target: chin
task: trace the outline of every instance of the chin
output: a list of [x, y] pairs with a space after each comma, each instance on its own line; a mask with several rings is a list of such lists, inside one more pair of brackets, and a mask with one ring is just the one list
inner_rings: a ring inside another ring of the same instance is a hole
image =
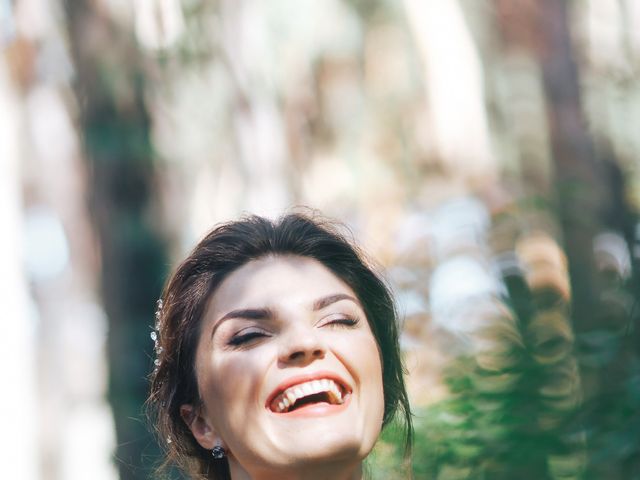
[[303, 429], [286, 435], [284, 441], [278, 443], [282, 465], [299, 466], [317, 463], [357, 463], [363, 460], [372, 449], [378, 436], [379, 432], [357, 432], [355, 428], [347, 430], [344, 424], [338, 425], [330, 421], [326, 421], [317, 426], [309, 425]]

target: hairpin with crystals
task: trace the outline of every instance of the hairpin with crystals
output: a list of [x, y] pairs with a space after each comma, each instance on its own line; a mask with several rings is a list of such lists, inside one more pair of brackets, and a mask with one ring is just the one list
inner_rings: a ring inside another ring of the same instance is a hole
[[156, 372], [161, 363], [160, 357], [163, 351], [163, 347], [159, 345], [160, 336], [160, 322], [162, 314], [163, 303], [162, 299], [158, 299], [156, 304], [157, 308], [155, 314], [155, 325], [153, 330], [151, 331], [150, 336], [151, 339], [154, 343], [154, 349], [156, 357], [154, 361], [155, 370]]

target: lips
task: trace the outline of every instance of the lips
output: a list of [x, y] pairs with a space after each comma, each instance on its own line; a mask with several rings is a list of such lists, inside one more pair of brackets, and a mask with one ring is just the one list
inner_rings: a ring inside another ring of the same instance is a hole
[[279, 414], [286, 414], [310, 406], [320, 405], [337, 406], [343, 405], [351, 391], [346, 382], [333, 372], [318, 372], [313, 374], [293, 377], [283, 382], [272, 392], [267, 402], [267, 407], [273, 412]]

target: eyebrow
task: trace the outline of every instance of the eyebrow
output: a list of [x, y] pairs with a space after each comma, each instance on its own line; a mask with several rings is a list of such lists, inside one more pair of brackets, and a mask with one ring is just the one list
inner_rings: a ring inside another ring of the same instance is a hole
[[318, 299], [314, 301], [312, 309], [316, 311], [323, 309], [330, 305], [339, 301], [346, 300], [350, 300], [360, 307], [360, 303], [353, 296], [346, 294], [333, 294]]
[[218, 323], [231, 318], [241, 318], [253, 320], [260, 320], [272, 318], [274, 316], [272, 310], [268, 308], [249, 308], [245, 309], [241, 309], [233, 310], [229, 312], [219, 319]]
[[[212, 337], [218, 327], [223, 321], [234, 318], [239, 318], [253, 320], [264, 320], [273, 318], [275, 316], [273, 310], [269, 308], [248, 308], [244, 309], [238, 309], [228, 312], [217, 321], [212, 331]], [[319, 311], [333, 304], [343, 300], [348, 300], [360, 306], [359, 300], [348, 294], [332, 294], [318, 299], [313, 302], [312, 309], [314, 311]]]

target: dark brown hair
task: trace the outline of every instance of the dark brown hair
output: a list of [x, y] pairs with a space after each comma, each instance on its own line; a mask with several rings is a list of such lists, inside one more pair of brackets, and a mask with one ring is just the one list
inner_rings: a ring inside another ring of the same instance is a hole
[[216, 289], [229, 274], [248, 262], [269, 255], [294, 255], [311, 258], [320, 262], [351, 287], [361, 303], [381, 353], [383, 371], [384, 407], [383, 427], [395, 418], [405, 430], [405, 447], [408, 452], [412, 436], [411, 414], [403, 377], [403, 370], [398, 343], [397, 316], [392, 296], [382, 280], [366, 262], [363, 255], [328, 221], [297, 214], [289, 214], [274, 222], [258, 216], [251, 216], [215, 227], [196, 247], [170, 278], [164, 290], [158, 324], [158, 356], [151, 380], [151, 389], [148, 401], [150, 417], [167, 451], [167, 464], [175, 463], [193, 477], [218, 480], [230, 478], [227, 460], [215, 460], [210, 453], [199, 445], [180, 415], [180, 407], [185, 404], [200, 405], [199, 393], [195, 372], [195, 354], [200, 333], [201, 320], [208, 300]]

